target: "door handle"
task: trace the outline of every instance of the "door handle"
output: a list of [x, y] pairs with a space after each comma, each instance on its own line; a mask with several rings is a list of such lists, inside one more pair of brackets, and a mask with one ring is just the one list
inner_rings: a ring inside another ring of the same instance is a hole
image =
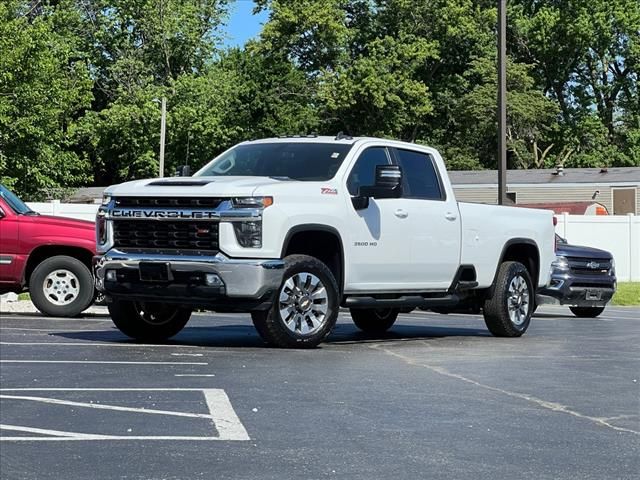
[[445, 218], [450, 221], [453, 221], [457, 219], [457, 215], [455, 213], [451, 212], [447, 212], [445, 215]]
[[408, 212], [402, 209], [397, 209], [394, 213], [395, 216], [399, 218], [407, 218], [408, 216]]

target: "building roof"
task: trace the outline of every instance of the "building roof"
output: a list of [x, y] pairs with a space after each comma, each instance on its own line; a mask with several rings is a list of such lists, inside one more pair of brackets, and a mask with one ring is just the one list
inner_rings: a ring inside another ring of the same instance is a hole
[[[595, 183], [599, 184], [610, 183], [640, 183], [640, 167], [616, 167], [607, 169], [593, 168], [565, 168], [562, 175], [557, 174], [557, 169], [507, 170], [507, 184], [540, 184]], [[492, 184], [497, 184], [498, 175], [497, 170], [482, 170], [478, 171], [449, 171], [449, 175], [453, 185]]]
[[95, 200], [102, 200], [103, 191], [108, 187], [85, 187], [77, 189], [73, 194], [65, 200], [71, 203], [94, 203]]

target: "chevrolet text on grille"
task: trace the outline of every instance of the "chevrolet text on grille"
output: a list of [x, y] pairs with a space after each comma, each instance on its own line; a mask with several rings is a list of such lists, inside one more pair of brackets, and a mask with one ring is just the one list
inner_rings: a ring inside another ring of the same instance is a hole
[[196, 220], [218, 220], [223, 219], [227, 221], [240, 220], [253, 220], [262, 218], [260, 211], [236, 211], [238, 210], [224, 212], [216, 211], [188, 210], [155, 210], [127, 209], [113, 209], [106, 212], [106, 218], [113, 219], [128, 218], [143, 219], [155, 219]]

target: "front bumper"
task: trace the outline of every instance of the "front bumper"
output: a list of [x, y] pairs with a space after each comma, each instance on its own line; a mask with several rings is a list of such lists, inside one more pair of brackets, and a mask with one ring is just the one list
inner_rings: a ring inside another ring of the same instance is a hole
[[603, 307], [610, 301], [616, 290], [617, 284], [616, 277], [612, 275], [576, 275], [569, 272], [562, 272], [554, 271], [551, 276], [551, 280], [548, 287], [538, 290], [536, 297], [536, 301], [538, 305], [545, 304], [558, 304], [567, 306], [588, 307]]
[[[275, 293], [281, 284], [284, 271], [284, 261], [279, 259], [232, 259], [220, 253], [210, 257], [182, 255], [169, 255], [149, 253], [134, 253], [113, 249], [103, 255], [94, 257], [94, 270], [96, 281], [96, 288], [108, 296], [139, 301], [152, 301], [197, 307], [220, 311], [246, 311], [267, 309], [271, 306]], [[140, 274], [140, 262], [166, 264], [171, 277], [164, 281], [152, 281], [142, 280]], [[207, 284], [205, 279], [208, 274], [214, 274], [220, 280], [215, 284]]]

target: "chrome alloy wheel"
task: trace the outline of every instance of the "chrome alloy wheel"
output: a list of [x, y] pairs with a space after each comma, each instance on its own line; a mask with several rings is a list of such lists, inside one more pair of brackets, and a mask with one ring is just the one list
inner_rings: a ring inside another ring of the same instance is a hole
[[295, 334], [310, 335], [322, 328], [326, 321], [329, 301], [327, 291], [321, 280], [316, 276], [306, 271], [294, 274], [285, 281], [280, 291], [278, 308], [280, 316], [286, 327]]
[[78, 296], [80, 292], [80, 282], [76, 275], [71, 271], [64, 269], [59, 269], [53, 271], [46, 276], [43, 285], [43, 292], [49, 302], [61, 306], [71, 304]]
[[509, 316], [513, 325], [520, 326], [524, 324], [527, 318], [529, 311], [529, 296], [529, 289], [526, 281], [521, 275], [516, 275], [511, 281], [509, 285], [508, 292], [509, 296], [507, 302]]

